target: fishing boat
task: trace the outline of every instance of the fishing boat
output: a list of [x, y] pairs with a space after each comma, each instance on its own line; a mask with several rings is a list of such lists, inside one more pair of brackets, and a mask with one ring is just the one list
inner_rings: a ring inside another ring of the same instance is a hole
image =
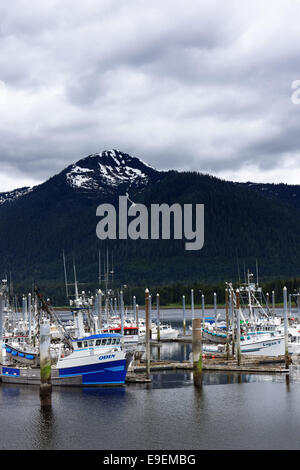
[[295, 325], [288, 328], [288, 353], [291, 354], [300, 354], [300, 325]]
[[[70, 336], [54, 310], [43, 298], [38, 289], [35, 287], [35, 293], [41, 304], [37, 318], [40, 325], [45, 322], [49, 324], [49, 336], [52, 340], [50, 344], [50, 350], [52, 385], [73, 385], [80, 386], [119, 385], [124, 383], [127, 371], [133, 357], [133, 352], [124, 350], [121, 334], [109, 332], [104, 333], [90, 334], [85, 331], [83, 319], [83, 308], [74, 308], [74, 337]], [[1, 378], [3, 382], [34, 384], [40, 384], [39, 335], [35, 333], [35, 345], [31, 340], [30, 336], [17, 342], [8, 338], [5, 344], [5, 357], [1, 369]], [[57, 332], [62, 339], [60, 342], [53, 342], [53, 325], [55, 325]]]
[[[51, 368], [52, 386], [90, 386], [113, 385], [121, 385], [125, 383], [126, 374], [132, 359], [132, 354], [125, 352], [122, 347], [120, 335], [111, 333], [103, 333], [72, 340], [73, 351], [66, 356], [62, 350], [57, 361]], [[1, 367], [1, 378], [3, 382], [26, 384], [40, 384], [40, 371], [35, 362], [38, 359], [33, 354], [28, 358], [32, 362], [24, 364], [25, 353], [20, 350], [12, 349], [16, 354], [11, 356], [11, 360]], [[9, 346], [5, 350], [10, 349]], [[27, 366], [31, 363], [31, 367]]]
[[[160, 335], [160, 339], [163, 340], [172, 340], [177, 339], [178, 335], [179, 335], [179, 331], [168, 324], [161, 324], [159, 325]], [[156, 324], [151, 330], [151, 339], [156, 340], [158, 339], [158, 327]]]
[[[179, 331], [168, 324], [160, 323], [159, 325], [160, 335], [160, 339], [163, 340], [173, 340], [177, 338], [179, 334]], [[145, 341], [146, 331], [146, 324], [145, 319], [141, 318], [139, 320], [139, 333], [140, 341]], [[158, 338], [158, 326], [155, 322], [151, 322], [150, 328], [151, 334], [151, 339], [153, 340], [157, 340]]]
[[[124, 326], [123, 329], [123, 343], [125, 347], [128, 344], [137, 344], [139, 340], [139, 331], [138, 327], [132, 326]], [[122, 329], [120, 325], [117, 326], [107, 327], [102, 329], [103, 334], [104, 333], [108, 333], [108, 332], [112, 333], [121, 334], [122, 333]]]
[[[222, 330], [214, 329], [213, 327], [209, 326], [206, 325], [202, 330], [202, 335], [204, 343], [205, 341], [218, 344], [225, 344], [227, 340], [227, 334]], [[230, 337], [231, 339], [231, 335], [230, 333]]]

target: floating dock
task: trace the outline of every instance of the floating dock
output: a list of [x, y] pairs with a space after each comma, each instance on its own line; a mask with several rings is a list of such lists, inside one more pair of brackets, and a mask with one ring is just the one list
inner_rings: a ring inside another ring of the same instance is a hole
[[[215, 353], [215, 354], [207, 353], [203, 355], [203, 362], [202, 369], [208, 371], [229, 371], [255, 373], [289, 373], [289, 369], [285, 368], [285, 356], [274, 356], [243, 355], [242, 360], [240, 365], [237, 364], [237, 360], [231, 356], [227, 361], [225, 354]], [[150, 371], [179, 370], [193, 370], [193, 364], [189, 361], [181, 361], [155, 360], [150, 362]], [[146, 371], [146, 362], [142, 360], [132, 366], [132, 372], [137, 373], [141, 373]]]

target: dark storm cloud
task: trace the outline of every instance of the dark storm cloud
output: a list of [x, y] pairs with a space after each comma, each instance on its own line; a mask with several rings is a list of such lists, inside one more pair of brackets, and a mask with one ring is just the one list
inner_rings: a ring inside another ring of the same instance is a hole
[[225, 178], [296, 182], [300, 167], [299, 147], [300, 107], [291, 103], [291, 82], [300, 78], [299, 21], [300, 6], [291, 1], [207, 1], [187, 0], [138, 1], [90, 0], [83, 2], [48, 0], [13, 0], [8, 3], [0, 2], [0, 184], [3, 189], [39, 182], [86, 155], [108, 148], [118, 148], [135, 155], [162, 169], [172, 168], [210, 172]]

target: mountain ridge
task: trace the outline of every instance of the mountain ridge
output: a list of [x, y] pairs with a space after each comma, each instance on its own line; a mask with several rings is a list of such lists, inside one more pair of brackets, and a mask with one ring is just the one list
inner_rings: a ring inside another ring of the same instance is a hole
[[[90, 155], [69, 166], [43, 183], [0, 205], [0, 269], [3, 274], [11, 272], [18, 289], [29, 289], [33, 282], [38, 282], [49, 293], [60, 291], [62, 297], [64, 281], [61, 256], [64, 249], [68, 265], [75, 258], [79, 279], [92, 285], [97, 285], [98, 268], [98, 252], [108, 250], [114, 259], [117, 284], [146, 285], [162, 285], [174, 282], [185, 283], [199, 280], [203, 283], [228, 280], [232, 280], [237, 277], [237, 258], [248, 267], [255, 265], [255, 259], [259, 258], [261, 278], [288, 277], [299, 275], [300, 257], [298, 250], [300, 234], [300, 214], [286, 203], [264, 196], [264, 191], [255, 191], [246, 185], [226, 181], [197, 172], [159, 171], [124, 153], [114, 150]], [[184, 250], [184, 240], [98, 240], [96, 236], [96, 207], [105, 201], [117, 205], [119, 195], [125, 195], [127, 191], [134, 202], [142, 202], [148, 207], [153, 203], [205, 204], [205, 240], [203, 249], [197, 252], [189, 253]], [[120, 152], [115, 154], [106, 152]]]

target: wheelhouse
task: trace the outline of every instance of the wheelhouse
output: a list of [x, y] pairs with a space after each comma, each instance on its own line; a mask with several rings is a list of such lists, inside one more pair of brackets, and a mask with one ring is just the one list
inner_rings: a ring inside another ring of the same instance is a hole
[[[138, 336], [138, 327], [135, 327], [132, 326], [128, 327], [124, 327], [124, 336]], [[103, 330], [104, 332], [109, 331], [113, 333], [120, 334], [121, 336], [121, 328], [120, 326], [118, 327], [112, 327], [108, 329]]]
[[73, 340], [73, 344], [74, 350], [79, 350], [99, 348], [106, 347], [106, 348], [115, 347], [120, 347], [121, 343], [121, 335], [112, 333], [111, 334], [105, 333], [103, 334], [99, 334]]

